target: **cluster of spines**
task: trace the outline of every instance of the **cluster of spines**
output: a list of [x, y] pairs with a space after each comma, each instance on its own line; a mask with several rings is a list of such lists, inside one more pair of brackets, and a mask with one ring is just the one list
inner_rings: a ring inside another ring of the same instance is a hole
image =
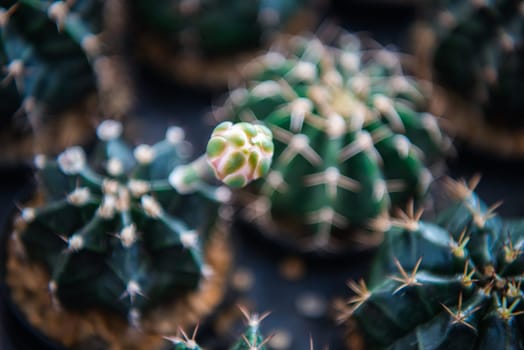
[[[465, 345], [464, 339], [453, 339], [453, 335], [462, 332], [458, 327], [462, 326], [470, 331], [462, 334], [469, 338], [467, 347], [476, 348], [482, 344], [491, 346], [519, 342], [519, 336], [511, 330], [524, 312], [520, 304], [522, 298], [521, 279], [522, 232], [517, 232], [522, 224], [518, 222], [502, 222], [494, 213], [500, 202], [488, 207], [481, 202], [473, 191], [480, 178], [474, 177], [469, 183], [447, 180], [446, 187], [457, 204], [437, 217], [436, 221], [441, 227], [420, 220], [421, 210], [415, 214], [412, 206], [401, 217], [383, 225], [386, 231], [386, 243], [380, 250], [373, 266], [368, 287], [362, 278], [359, 282], [349, 281], [348, 285], [354, 294], [340, 312], [340, 320], [345, 321], [353, 317], [366, 336], [370, 346], [378, 348], [394, 345], [396, 349], [415, 344], [425, 350], [428, 344], [447, 346]], [[411, 299], [414, 304], [409, 324], [399, 328], [390, 317], [394, 318], [397, 313], [409, 313], [406, 302]], [[409, 331], [416, 329], [420, 337], [415, 341]], [[380, 327], [388, 330], [374, 332], [370, 327]], [[422, 315], [428, 312], [433, 315], [431, 319]], [[394, 236], [388, 244], [388, 232]], [[394, 314], [387, 316], [389, 307]], [[444, 266], [439, 260], [450, 262]], [[493, 334], [488, 334], [486, 329], [490, 328]], [[424, 311], [414, 310], [420, 306]], [[373, 320], [367, 318], [374, 313]], [[398, 235], [391, 232], [398, 229]]]
[[[448, 146], [447, 141], [439, 131], [435, 118], [427, 113], [411, 112], [410, 108], [416, 110], [424, 100], [422, 93], [413, 81], [403, 75], [399, 60], [392, 52], [382, 49], [369, 51], [361, 50], [361, 45], [356, 37], [344, 34], [339, 43], [340, 49], [329, 47], [316, 38], [292, 38], [286, 52], [272, 51], [256, 60], [246, 68], [248, 78], [253, 79], [250, 86], [232, 91], [225, 106], [216, 111], [217, 119], [234, 118], [251, 122], [259, 120], [271, 129], [277, 142], [274, 165], [265, 180], [260, 191], [262, 195], [252, 206], [252, 216], [256, 217], [271, 209], [277, 200], [269, 198], [278, 196], [282, 199], [292, 187], [302, 186], [306, 192], [318, 188], [317, 196], [322, 197], [326, 204], [305, 213], [303, 219], [309, 225], [316, 226], [316, 242], [324, 246], [328, 241], [333, 228], [344, 229], [353, 224], [361, 224], [369, 218], [385, 212], [390, 195], [395, 198], [395, 192], [417, 194], [424, 193], [432, 178], [430, 173], [420, 162], [419, 158], [430, 158]], [[409, 158], [419, 166], [420, 174], [415, 174], [417, 184], [406, 185], [402, 179], [384, 179], [379, 175], [371, 185], [367, 200], [374, 203], [372, 213], [360, 217], [337, 210], [338, 195], [345, 191], [358, 194], [361, 189], [369, 185], [349, 176], [343, 164], [364, 153], [370, 161], [382, 164], [383, 160], [375, 147], [384, 140], [399, 154]], [[300, 168], [309, 168], [303, 178], [287, 179], [286, 169], [292, 169], [291, 163], [301, 159], [308, 163]], [[403, 118], [407, 118], [408, 127], [419, 132], [414, 141], [427, 151], [426, 155], [404, 135], [406, 128]], [[345, 142], [337, 151], [335, 156], [324, 154], [329, 145], [316, 145], [323, 140], [327, 144], [341, 140]], [[382, 123], [379, 128], [374, 123]]]

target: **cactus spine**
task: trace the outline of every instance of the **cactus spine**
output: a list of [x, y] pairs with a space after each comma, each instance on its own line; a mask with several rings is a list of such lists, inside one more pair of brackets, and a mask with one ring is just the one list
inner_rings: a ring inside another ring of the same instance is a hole
[[448, 181], [448, 188], [455, 201], [449, 208], [438, 215], [434, 222], [420, 221], [420, 212], [414, 214], [412, 207], [405, 216], [391, 221], [383, 243], [373, 263], [367, 286], [363, 281], [348, 284], [355, 294], [341, 318], [351, 318], [371, 349], [484, 349], [498, 348], [513, 349], [522, 345], [522, 294], [521, 283], [523, 268], [522, 252], [523, 232], [522, 220], [505, 220], [495, 215], [494, 211], [499, 204], [488, 207], [473, 191], [479, 179], [473, 179], [469, 184], [452, 181]]
[[327, 247], [334, 235], [348, 242], [347, 230], [364, 227], [371, 220], [387, 213], [389, 207], [401, 205], [411, 198], [425, 193], [432, 177], [424, 162], [433, 160], [447, 147], [448, 141], [439, 131], [435, 117], [425, 112], [426, 101], [421, 89], [414, 80], [404, 75], [398, 57], [392, 52], [381, 47], [369, 48], [354, 35], [342, 33], [333, 45], [329, 45], [314, 37], [291, 37], [278, 49], [254, 60], [246, 69], [249, 82], [246, 86], [232, 91], [224, 106], [216, 111], [216, 118], [249, 121], [258, 121], [272, 130], [275, 140], [275, 159], [268, 175], [258, 187], [259, 198], [248, 207], [248, 218], [262, 217], [269, 211], [275, 220], [285, 220], [295, 226], [297, 232], [304, 232], [318, 246]]

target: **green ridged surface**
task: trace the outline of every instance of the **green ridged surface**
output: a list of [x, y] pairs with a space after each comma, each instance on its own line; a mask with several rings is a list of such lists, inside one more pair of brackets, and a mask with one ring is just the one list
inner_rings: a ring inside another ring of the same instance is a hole
[[[351, 302], [348, 314], [357, 322], [359, 331], [365, 336], [370, 349], [414, 349], [418, 350], [441, 349], [522, 349], [524, 345], [522, 316], [518, 315], [524, 308], [521, 282], [524, 269], [522, 250], [524, 239], [524, 222], [520, 220], [505, 220], [495, 215], [477, 196], [464, 185], [458, 185], [462, 189], [454, 202], [432, 222], [427, 222], [409, 219], [393, 221], [391, 227], [385, 234], [385, 238], [372, 265], [367, 288], [362, 284], [352, 284], [352, 289], [357, 295]], [[403, 277], [395, 258], [409, 278]]]
[[303, 4], [304, 0], [260, 0], [248, 1], [226, 0], [159, 0], [154, 2], [145, 0], [133, 0], [132, 4], [134, 16], [145, 28], [153, 30], [161, 36], [172, 41], [176, 47], [190, 51], [196, 51], [209, 55], [226, 54], [259, 46], [266, 37], [283, 25], [290, 19]]
[[[57, 22], [49, 16], [49, 9], [62, 1], [56, 3], [34, 0], [21, 0], [16, 2], [18, 7], [10, 17], [6, 25], [1, 31], [3, 42], [8, 60], [7, 65], [13, 62], [23, 63], [24, 70], [23, 75], [16, 78], [18, 82], [17, 87], [23, 99], [35, 102], [39, 108], [48, 113], [61, 112], [77, 103], [88, 94], [96, 91], [96, 80], [93, 63], [99, 52], [86, 52], [82, 45], [85, 44], [85, 39], [101, 33], [104, 2], [96, 0], [76, 0], [66, 14], [60, 31]], [[8, 10], [16, 1], [4, 0], [0, 2], [0, 7]]]
[[51, 275], [50, 290], [64, 306], [71, 308], [100, 307], [116, 311], [129, 316], [131, 322], [135, 322], [142, 312], [164, 300], [195, 289], [207, 271], [202, 250], [214, 221], [219, 200], [223, 200], [224, 188], [210, 185], [201, 176], [202, 170], [210, 172], [202, 158], [186, 165], [187, 150], [181, 129], [175, 128], [169, 129], [164, 140], [152, 146], [140, 145], [133, 150], [120, 138], [121, 128], [117, 122], [105, 121], [98, 129], [99, 140], [91, 157], [87, 160], [80, 147], [68, 149], [55, 160], [37, 157], [36, 163], [39, 168], [40, 189], [45, 196], [45, 202], [38, 208], [24, 208], [20, 217], [27, 225], [20, 235], [29, 256], [47, 267]]
[[223, 107], [216, 111], [217, 118], [250, 121], [258, 120], [272, 130], [275, 141], [275, 154], [269, 174], [259, 183], [258, 192], [262, 199], [259, 203], [269, 207], [274, 218], [288, 220], [306, 226], [303, 233], [321, 245], [328, 244], [332, 232], [365, 226], [371, 220], [387, 213], [389, 208], [403, 205], [410, 199], [424, 194], [432, 178], [425, 164], [438, 158], [448, 146], [448, 141], [440, 132], [435, 117], [426, 112], [426, 99], [416, 81], [404, 75], [397, 54], [374, 44], [372, 50], [355, 35], [343, 33], [330, 45], [323, 44], [317, 37], [290, 37], [284, 47], [256, 59], [246, 68], [249, 83], [245, 87], [232, 91]]
[[483, 6], [473, 5], [470, 0], [440, 2], [439, 14], [435, 17], [440, 19], [436, 24], [437, 43], [433, 63], [437, 82], [464, 98], [475, 106], [481, 107], [485, 118], [493, 124], [508, 127], [524, 127], [524, 102], [518, 93], [524, 89], [524, 51], [522, 41], [524, 30], [524, 16], [522, 10], [523, 0], [497, 0], [485, 1]]

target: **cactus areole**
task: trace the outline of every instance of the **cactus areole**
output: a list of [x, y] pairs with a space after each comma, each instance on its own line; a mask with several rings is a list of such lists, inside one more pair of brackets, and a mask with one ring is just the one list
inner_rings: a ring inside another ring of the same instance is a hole
[[475, 179], [468, 184], [449, 180], [448, 185], [455, 202], [432, 222], [420, 221], [420, 214], [410, 210], [401, 218], [390, 221], [383, 243], [374, 261], [367, 286], [364, 281], [348, 283], [355, 294], [350, 300], [341, 319], [351, 318], [352, 334], [349, 339], [353, 346], [356, 334], [363, 336], [369, 349], [520, 349], [523, 343], [522, 302], [522, 276], [524, 269], [522, 246], [524, 239], [524, 222], [520, 220], [505, 220], [493, 214], [497, 204], [488, 208], [473, 191], [476, 184]]
[[347, 233], [353, 229], [366, 227], [371, 220], [387, 214], [389, 207], [401, 205], [411, 198], [424, 194], [433, 177], [425, 164], [433, 160], [447, 148], [448, 141], [440, 132], [435, 117], [425, 112], [426, 101], [421, 87], [412, 79], [403, 74], [399, 59], [396, 54], [377, 45], [368, 48], [366, 43], [353, 34], [342, 33], [331, 46], [314, 37], [289, 37], [280, 47], [251, 62], [245, 69], [248, 82], [246, 86], [232, 91], [224, 105], [216, 111], [216, 118], [247, 121], [258, 121], [272, 130], [275, 141], [275, 154], [272, 167], [256, 189], [256, 197], [245, 209], [247, 219], [262, 222], [270, 212], [271, 218], [282, 223], [316, 246], [328, 247], [334, 237], [347, 242], [352, 239]]
[[203, 157], [187, 165], [183, 130], [174, 126], [167, 130], [166, 139], [152, 146], [140, 145], [132, 149], [121, 138], [122, 124], [108, 119], [97, 128], [98, 142], [91, 157], [87, 157], [81, 147], [68, 148], [54, 160], [39, 156], [36, 160], [45, 201], [43, 206], [23, 208], [20, 217], [22, 229], [17, 233], [30, 257], [45, 264], [50, 274], [49, 289], [52, 297], [68, 308], [97, 307], [113, 310], [128, 316], [131, 323], [138, 323], [142, 312], [164, 300], [196, 289], [202, 279], [209, 278], [213, 271], [205, 264], [203, 252], [215, 219], [218, 204], [229, 200], [230, 192], [226, 187], [216, 187], [205, 180], [211, 171]]

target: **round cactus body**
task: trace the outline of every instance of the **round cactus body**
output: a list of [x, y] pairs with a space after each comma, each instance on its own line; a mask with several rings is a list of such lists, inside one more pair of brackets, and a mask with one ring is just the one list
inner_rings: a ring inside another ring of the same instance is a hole
[[350, 316], [352, 325], [350, 342], [357, 333], [363, 336], [370, 349], [517, 349], [522, 347], [522, 315], [523, 311], [521, 282], [524, 269], [522, 250], [524, 227], [521, 220], [504, 220], [493, 213], [498, 204], [488, 208], [473, 191], [476, 184], [476, 179], [468, 184], [448, 181], [450, 192], [454, 197], [455, 202], [432, 222], [420, 221], [421, 212], [413, 213], [412, 209], [400, 219], [392, 220], [385, 234], [385, 239], [373, 263], [367, 286], [364, 281], [348, 283], [356, 295], [349, 300], [349, 305], [342, 315], [342, 320]]
[[143, 311], [165, 300], [196, 289], [202, 278], [208, 278], [211, 272], [204, 259], [203, 251], [213, 225], [218, 203], [229, 200], [229, 189], [212, 186], [203, 180], [209, 169], [202, 159], [185, 165], [183, 131], [175, 126], [167, 131], [166, 139], [152, 146], [140, 145], [133, 149], [126, 145], [121, 137], [122, 127], [119, 122], [107, 120], [97, 128], [98, 141], [92, 156], [88, 158], [81, 147], [73, 147], [66, 150], [54, 161], [43, 156], [36, 157], [45, 203], [40, 207], [23, 209], [20, 217], [21, 225], [18, 234], [29, 256], [45, 265], [50, 273], [49, 288], [52, 296], [68, 308], [100, 307], [126, 314], [132, 323], [138, 322]]
[[165, 0], [152, 2], [143, 0], [133, 0], [132, 5], [139, 23], [163, 37], [174, 41], [174, 45], [183, 50], [192, 51], [207, 55], [213, 55], [230, 54], [238, 51], [260, 46], [266, 38], [282, 25], [302, 6], [303, 0], [270, 1], [266, 0], [248, 1], [222, 0]]
[[208, 159], [215, 172], [216, 177], [220, 179], [230, 187], [243, 187], [252, 181], [266, 175], [270, 167], [274, 148], [271, 131], [264, 126], [247, 123], [241, 123], [223, 122], [215, 128], [207, 145], [207, 153]]
[[432, 177], [424, 163], [434, 160], [448, 145], [448, 140], [440, 133], [435, 117], [425, 112], [425, 99], [421, 89], [414, 80], [403, 75], [398, 57], [392, 52], [380, 47], [369, 49], [355, 36], [343, 33], [332, 47], [315, 38], [291, 37], [280, 50], [270, 52], [252, 62], [246, 69], [249, 82], [246, 87], [232, 91], [224, 106], [216, 111], [217, 118], [259, 122], [271, 129], [275, 140], [275, 154], [272, 167], [258, 189], [259, 198], [250, 209], [257, 218], [269, 210], [274, 218], [285, 220], [301, 227], [297, 232], [303, 232], [321, 245], [327, 245], [333, 232], [345, 232], [349, 229], [365, 226], [370, 220], [385, 214], [391, 206], [403, 205], [407, 200], [425, 193]]

